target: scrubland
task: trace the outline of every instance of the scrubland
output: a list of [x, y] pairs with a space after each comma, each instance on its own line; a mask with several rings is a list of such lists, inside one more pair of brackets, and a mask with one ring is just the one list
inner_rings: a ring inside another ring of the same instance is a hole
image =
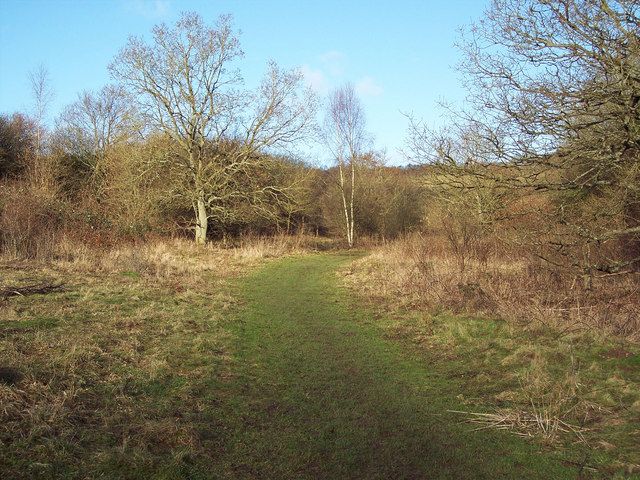
[[560, 450], [580, 447], [584, 452], [584, 468], [621, 476], [640, 472], [640, 368], [638, 298], [638, 284], [635, 278], [606, 277], [586, 290], [579, 278], [563, 277], [557, 270], [516, 255], [467, 259], [464, 271], [445, 238], [421, 234], [380, 246], [342, 272], [347, 285], [361, 300], [392, 317], [382, 323], [387, 335], [408, 340], [432, 361], [436, 370], [450, 363], [449, 376], [461, 379], [464, 386], [458, 395], [466, 407], [449, 415], [451, 421], [468, 421], [470, 428], [505, 429]]
[[[494, 0], [480, 21], [462, 29], [460, 73], [467, 93], [463, 105], [446, 107], [442, 129], [409, 114], [401, 167], [386, 166], [387, 155], [374, 144], [356, 88], [346, 83], [321, 100], [306, 87], [302, 70], [281, 69], [272, 61], [258, 90], [246, 89], [235, 63], [243, 57], [238, 32], [227, 14], [210, 26], [198, 12], [184, 12], [174, 25], [157, 25], [147, 37], [131, 37], [108, 67], [114, 84], [80, 94], [48, 123], [47, 110], [54, 92], [46, 67], [31, 73], [33, 112], [0, 112], [0, 475], [4, 478], [289, 478], [312, 477], [422, 478], [430, 470], [440, 478], [508, 478], [571, 471], [569, 478], [640, 478], [640, 88], [637, 2]], [[302, 155], [314, 143], [322, 144], [330, 165]], [[309, 253], [348, 246], [361, 252], [316, 257]], [[323, 126], [317, 119], [321, 102], [328, 103]], [[496, 462], [476, 473], [483, 456]], [[339, 267], [345, 289], [336, 286]]]

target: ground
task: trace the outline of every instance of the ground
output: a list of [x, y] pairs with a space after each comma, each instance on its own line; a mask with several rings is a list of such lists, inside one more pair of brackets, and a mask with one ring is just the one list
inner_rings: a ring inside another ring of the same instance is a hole
[[[1, 442], [0, 465], [4, 478], [408, 478], [440, 479], [611, 478], [611, 471], [598, 470], [582, 445], [564, 448], [494, 429], [477, 430], [455, 411], [470, 411], [468, 369], [453, 348], [425, 348], [399, 328], [395, 320], [353, 295], [337, 272], [355, 259], [355, 255], [335, 253], [291, 256], [233, 268], [207, 268], [190, 275], [127, 270], [91, 275], [15, 265], [1, 269], [7, 282], [25, 281], [37, 277], [64, 280], [66, 291], [12, 298], [3, 305], [0, 327], [0, 363], [18, 376], [0, 383]], [[635, 478], [632, 473], [618, 472], [618, 478]]]

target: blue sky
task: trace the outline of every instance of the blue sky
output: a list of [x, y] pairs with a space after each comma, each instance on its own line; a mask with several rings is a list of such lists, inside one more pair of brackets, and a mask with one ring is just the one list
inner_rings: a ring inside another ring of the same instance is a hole
[[[271, 58], [284, 67], [301, 67], [308, 82], [321, 96], [347, 81], [354, 84], [366, 110], [368, 129], [374, 136], [376, 148], [385, 148], [392, 163], [404, 163], [398, 149], [403, 146], [407, 125], [403, 112], [411, 112], [433, 124], [441, 122], [438, 100], [461, 101], [464, 96], [459, 75], [454, 69], [460, 55], [454, 47], [459, 27], [479, 18], [488, 1], [479, 0], [419, 1], [344, 1], [170, 0], [88, 0], [82, 1], [0, 0], [0, 112], [29, 111], [32, 103], [27, 73], [42, 63], [48, 68], [56, 96], [50, 110], [50, 121], [83, 90], [98, 89], [110, 82], [107, 66], [131, 34], [148, 36], [153, 25], [162, 22], [173, 23], [182, 11], [196, 11], [212, 23], [222, 13], [232, 13], [236, 28], [241, 31], [241, 45], [246, 54], [241, 66], [247, 85], [257, 84]], [[318, 161], [326, 160], [320, 150], [314, 150]]]

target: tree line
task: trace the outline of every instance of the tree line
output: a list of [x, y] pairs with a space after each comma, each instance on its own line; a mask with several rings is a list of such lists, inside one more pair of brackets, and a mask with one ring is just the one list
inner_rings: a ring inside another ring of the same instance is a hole
[[[507, 245], [554, 266], [581, 271], [586, 277], [631, 273], [640, 270], [640, 53], [638, 4], [632, 0], [494, 0], [482, 20], [463, 31], [459, 44], [464, 54], [460, 69], [468, 94], [463, 108], [448, 108], [448, 123], [436, 130], [416, 117], [409, 118], [406, 155], [414, 167], [385, 168], [383, 155], [374, 150], [366, 128], [364, 109], [351, 86], [340, 87], [323, 102], [306, 89], [300, 72], [269, 63], [258, 89], [245, 89], [241, 73], [243, 51], [229, 16], [221, 16], [215, 25], [207, 25], [197, 13], [184, 13], [173, 26], [156, 25], [150, 41], [132, 37], [108, 67], [114, 83], [97, 92], [84, 92], [60, 114], [52, 130], [47, 132], [42, 120], [50, 98], [46, 70], [32, 74], [35, 113], [4, 115], [0, 118], [0, 175], [3, 179], [3, 234], [6, 238], [13, 217], [48, 208], [39, 218], [48, 218], [47, 233], [60, 224], [82, 224], [91, 231], [110, 231], [135, 237], [147, 233], [192, 232], [195, 241], [243, 233], [304, 232], [342, 237], [352, 247], [360, 234], [391, 238], [416, 230], [447, 239], [461, 258], [476, 255], [492, 238], [494, 253]], [[316, 168], [298, 159], [305, 142], [321, 141], [335, 162], [331, 168]], [[32, 223], [24, 222], [13, 229], [23, 233]], [[29, 212], [18, 211], [31, 202]]]
[[[270, 63], [257, 90], [245, 89], [241, 73], [242, 48], [229, 16], [221, 16], [215, 25], [207, 25], [197, 13], [184, 13], [173, 26], [157, 25], [149, 42], [132, 36], [109, 66], [113, 83], [96, 92], [85, 91], [57, 117], [53, 131], [45, 132], [43, 117], [52, 94], [46, 70], [40, 69], [32, 75], [35, 112], [31, 117], [21, 113], [0, 116], [0, 175], [5, 181], [5, 210], [11, 208], [7, 203], [25, 195], [38, 196], [39, 209], [57, 204], [56, 217], [61, 211], [65, 222], [83, 220], [93, 229], [134, 236], [153, 231], [160, 233], [191, 230], [197, 243], [205, 243], [205, 239], [248, 232], [263, 233], [304, 231], [319, 234], [335, 233], [341, 222], [335, 189], [344, 193], [344, 182], [334, 181], [334, 171], [313, 167], [299, 160], [301, 144], [318, 140], [318, 99], [304, 85], [301, 73]], [[395, 236], [417, 225], [415, 219], [398, 222], [371, 210], [361, 233]], [[377, 193], [389, 195], [385, 210], [393, 209], [395, 190], [414, 188], [410, 177], [397, 170], [391, 175], [398, 178]], [[348, 160], [354, 165], [366, 154], [372, 157], [366, 172], [374, 179], [384, 167], [370, 152], [356, 151], [345, 161], [340, 155], [339, 171]], [[351, 221], [349, 245], [353, 245], [353, 225]], [[354, 215], [354, 205], [351, 201], [350, 216]], [[403, 218], [400, 210], [392, 217]], [[367, 209], [363, 201], [358, 210]]]

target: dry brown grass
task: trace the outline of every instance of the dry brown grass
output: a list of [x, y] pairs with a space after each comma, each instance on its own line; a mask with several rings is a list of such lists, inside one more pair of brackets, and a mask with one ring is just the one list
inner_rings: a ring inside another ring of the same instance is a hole
[[585, 289], [580, 280], [527, 260], [514, 251], [496, 248], [482, 259], [468, 257], [464, 272], [441, 238], [414, 236], [375, 248], [370, 255], [352, 263], [344, 273], [345, 283], [360, 299], [388, 312], [389, 320], [383, 314], [378, 320], [391, 337], [407, 337], [419, 352], [427, 356], [435, 371], [445, 370], [452, 382], [462, 379], [456, 386], [464, 409], [460, 409], [476, 427], [506, 429], [523, 436], [534, 437], [556, 449], [572, 449], [578, 442], [591, 462], [598, 458], [598, 471], [608, 472], [612, 479], [617, 471], [640, 472], [640, 452], [637, 448], [640, 432], [637, 427], [640, 402], [640, 354], [638, 350], [640, 301], [637, 278], [611, 277], [593, 281], [592, 291]]
[[227, 249], [213, 243], [201, 248], [188, 240], [176, 239], [98, 249], [66, 240], [56, 243], [52, 255], [33, 260], [17, 259], [7, 253], [0, 262], [0, 287], [36, 284], [64, 284], [65, 289], [44, 294], [16, 295], [0, 301], [0, 469], [4, 478], [55, 478], [66, 475], [75, 478], [110, 478], [110, 471], [153, 471], [174, 479], [176, 466], [188, 463], [183, 457], [213, 458], [220, 445], [211, 408], [202, 396], [214, 382], [220, 382], [231, 371], [229, 346], [232, 339], [225, 325], [229, 322], [238, 303], [233, 279], [274, 258], [303, 251], [303, 240], [283, 239], [264, 239]]
[[[196, 411], [192, 391], [218, 368], [224, 367], [226, 333], [222, 325], [224, 309], [233, 299], [220, 281], [208, 276], [211, 290], [205, 293], [196, 289], [188, 279], [181, 279], [176, 288], [155, 286], [150, 282], [130, 277], [77, 275], [66, 272], [57, 274], [74, 286], [68, 294], [18, 298], [4, 309], [10, 314], [2, 326], [0, 362], [19, 372], [21, 379], [15, 384], [0, 384], [1, 421], [0, 439], [5, 455], [0, 461], [8, 478], [18, 478], [26, 473], [53, 479], [60, 465], [75, 465], [81, 471], [91, 471], [92, 466], [120, 456], [131, 457], [147, 464], [161, 462], [158, 455], [176, 452], [186, 448], [197, 451], [203, 448], [194, 422], [181, 418], [180, 413]], [[51, 271], [29, 270], [28, 275], [52, 275]], [[158, 392], [166, 392], [173, 405], [162, 404], [167, 400]], [[190, 362], [191, 368], [187, 369], [181, 364]]]
[[45, 266], [52, 269], [67, 272], [84, 272], [107, 273], [132, 271], [149, 277], [164, 278], [193, 275], [215, 271], [224, 276], [236, 273], [240, 268], [248, 267], [270, 258], [276, 258], [291, 254], [300, 254], [314, 249], [316, 240], [310, 237], [294, 236], [254, 237], [241, 240], [230, 246], [215, 242], [210, 242], [203, 246], [195, 244], [191, 239], [181, 238], [154, 238], [124, 242], [111, 246], [99, 246], [62, 234], [55, 241], [51, 242], [33, 258], [28, 258], [12, 249], [0, 250], [0, 262], [8, 264]]
[[448, 310], [456, 313], [483, 314], [527, 325], [537, 324], [552, 327], [561, 331], [592, 330], [609, 333], [635, 341], [640, 340], [640, 275], [595, 277], [589, 289], [584, 286], [581, 278], [545, 263], [502, 251], [500, 255], [483, 255], [481, 259], [475, 258], [466, 259], [464, 272], [460, 270], [457, 258], [447, 250], [445, 242], [438, 238], [430, 238], [416, 235], [376, 248], [371, 255], [355, 263], [354, 270], [359, 277], [354, 283], [367, 294], [393, 300], [397, 305], [410, 307], [417, 306], [435, 311]]
[[[512, 405], [497, 407], [491, 412], [451, 411], [466, 416], [469, 422], [478, 425], [477, 430], [488, 428], [509, 430], [520, 436], [539, 437], [547, 443], [554, 443], [563, 437], [574, 437], [574, 440], [588, 444], [585, 434], [588, 430], [584, 425], [591, 423], [596, 416], [601, 414], [603, 407], [594, 402], [586, 387], [587, 381], [575, 365], [563, 374], [554, 376], [544, 361], [545, 356], [536, 347], [528, 349], [534, 355], [528, 368], [518, 374], [519, 388], [515, 391], [505, 391], [497, 396], [503, 404], [505, 400], [510, 400]], [[504, 358], [502, 363], [514, 362], [514, 355]]]
[[545, 438], [551, 440], [555, 439], [559, 433], [571, 433], [576, 435], [581, 441], [583, 440], [582, 429], [578, 426], [573, 425], [568, 423], [556, 416], [549, 415], [548, 411], [534, 408], [532, 413], [524, 411], [514, 411], [510, 409], [499, 410], [493, 413], [470, 412], [450, 410], [451, 413], [456, 413], [464, 415], [468, 417], [468, 423], [481, 425], [473, 429], [476, 431], [486, 429], [509, 430], [514, 431], [517, 435], [533, 437], [541, 434]]

